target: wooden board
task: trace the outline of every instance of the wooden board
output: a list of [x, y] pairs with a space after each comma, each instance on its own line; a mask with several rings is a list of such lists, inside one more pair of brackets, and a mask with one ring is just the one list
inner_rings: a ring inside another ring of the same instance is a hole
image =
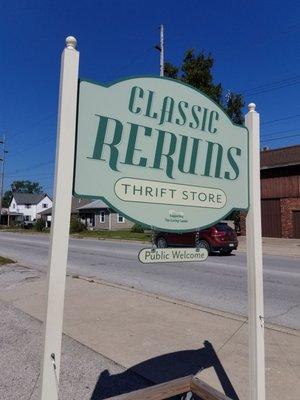
[[157, 385], [125, 394], [109, 398], [108, 400], [162, 400], [180, 394], [185, 393], [190, 391], [192, 376], [187, 376], [182, 378], [181, 378]]
[[198, 378], [197, 377], [193, 377], [191, 381], [191, 392], [195, 394], [201, 398], [201, 400], [231, 400], [229, 397], [215, 389], [210, 386]]
[[195, 394], [201, 398], [201, 400], [231, 400], [230, 398], [210, 386], [198, 378], [191, 376], [188, 376], [160, 384], [128, 393], [113, 397], [108, 398], [105, 400], [162, 400], [167, 399], [173, 396], [186, 393], [191, 392]]

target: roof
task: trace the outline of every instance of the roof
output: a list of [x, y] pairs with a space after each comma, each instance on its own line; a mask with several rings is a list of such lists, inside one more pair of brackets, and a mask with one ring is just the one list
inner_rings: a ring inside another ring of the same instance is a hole
[[105, 208], [105, 209], [109, 208], [107, 204], [106, 204], [101, 200], [96, 200], [94, 201], [89, 203], [81, 207], [78, 207], [78, 210], [93, 209], [101, 209]]
[[18, 192], [14, 192], [13, 195], [14, 198], [17, 204], [32, 204], [30, 205], [38, 204], [44, 197], [49, 196], [45, 193], [40, 194], [22, 193]]
[[72, 197], [71, 213], [76, 213], [78, 208], [86, 205], [92, 202], [90, 200], [74, 197]]
[[[83, 206], [91, 203], [90, 200], [83, 199], [79, 198], [72, 197], [71, 213], [76, 213], [79, 206]], [[39, 213], [41, 215], [52, 215], [52, 207], [49, 208]]]
[[266, 169], [296, 165], [300, 165], [300, 145], [295, 145], [297, 146], [292, 146], [276, 149], [262, 151], [260, 159], [261, 163], [261, 169]]
[[38, 214], [43, 215], [52, 215], [52, 207], [48, 208], [45, 210], [38, 213]]

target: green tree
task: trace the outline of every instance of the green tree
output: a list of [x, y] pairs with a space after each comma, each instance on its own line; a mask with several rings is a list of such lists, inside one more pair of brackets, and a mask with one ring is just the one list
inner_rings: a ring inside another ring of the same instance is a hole
[[43, 189], [41, 185], [37, 182], [32, 182], [28, 180], [24, 180], [22, 181], [16, 181], [12, 182], [11, 187], [12, 192], [26, 193], [39, 194], [43, 192]]
[[28, 180], [25, 180], [21, 181], [13, 181], [11, 185], [11, 190], [6, 191], [4, 194], [2, 201], [2, 206], [5, 207], [9, 207], [12, 197], [14, 192], [25, 193], [39, 194], [43, 192], [43, 189], [41, 185], [37, 182], [32, 182]]
[[213, 82], [213, 76], [212, 71], [214, 64], [214, 60], [210, 53], [207, 57], [204, 53], [195, 54], [193, 49], [186, 50], [186, 52], [181, 65], [177, 67], [168, 62], [165, 65], [165, 76], [175, 79], [178, 79], [200, 90], [206, 94], [221, 106], [228, 114], [234, 123], [243, 124], [244, 120], [242, 109], [244, 105], [242, 94], [231, 93], [225, 98], [221, 83], [217, 84]]
[[8, 208], [12, 198], [12, 192], [13, 191], [9, 190], [5, 192], [2, 200], [2, 205], [4, 208]]

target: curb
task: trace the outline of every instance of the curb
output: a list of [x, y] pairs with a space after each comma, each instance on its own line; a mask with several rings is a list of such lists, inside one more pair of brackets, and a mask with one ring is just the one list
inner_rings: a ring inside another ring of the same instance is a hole
[[[170, 298], [169, 297], [151, 293], [152, 292], [147, 292], [136, 289], [133, 287], [115, 283], [109, 282], [102, 280], [91, 278], [73, 274], [67, 274], [67, 276], [73, 279], [78, 279], [83, 280], [90, 283], [95, 283], [100, 285], [112, 287], [117, 289], [126, 291], [145, 296], [150, 298], [157, 299], [164, 302], [199, 311], [216, 316], [237, 321], [246, 323], [249, 317], [241, 315], [228, 312], [203, 306], [193, 303], [182, 300]], [[271, 330], [295, 336], [300, 337], [300, 330], [270, 323], [265, 323], [265, 329]]]

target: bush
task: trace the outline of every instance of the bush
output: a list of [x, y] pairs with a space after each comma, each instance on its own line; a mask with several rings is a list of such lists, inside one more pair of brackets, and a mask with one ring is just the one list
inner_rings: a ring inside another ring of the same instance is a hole
[[84, 224], [76, 217], [71, 217], [70, 226], [70, 233], [78, 233], [84, 231], [86, 228]]
[[20, 228], [21, 226], [21, 222], [19, 221], [14, 221], [10, 222], [9, 228], [16, 229]]
[[144, 233], [144, 229], [142, 225], [138, 224], [134, 224], [132, 228], [131, 227], [131, 232], [136, 233]]
[[43, 231], [43, 230], [45, 227], [46, 226], [45, 221], [40, 218], [41, 219], [37, 219], [37, 220], [33, 227], [34, 229], [35, 230], [40, 232]]

